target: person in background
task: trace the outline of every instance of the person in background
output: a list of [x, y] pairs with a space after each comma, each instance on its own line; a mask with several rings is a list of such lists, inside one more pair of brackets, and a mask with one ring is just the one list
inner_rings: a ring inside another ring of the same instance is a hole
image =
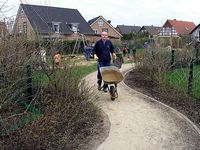
[[[116, 59], [116, 55], [114, 51], [114, 47], [112, 43], [108, 38], [108, 33], [106, 32], [102, 32], [101, 35], [101, 39], [96, 42], [94, 47], [93, 49], [94, 59], [98, 61], [97, 64], [98, 71], [97, 76], [98, 82], [97, 80], [98, 86], [98, 90], [101, 90], [102, 78], [100, 71], [100, 67], [110, 66], [111, 56], [112, 53], [112, 58], [115, 59]], [[108, 91], [108, 86], [105, 82], [103, 86], [103, 91], [106, 92]]]
[[85, 48], [84, 46], [84, 53], [87, 61], [89, 61], [92, 53], [92, 49], [94, 49], [90, 46], [86, 46]]
[[61, 60], [61, 56], [60, 51], [56, 51], [55, 55], [54, 56], [54, 62], [58, 67], [60, 64]]

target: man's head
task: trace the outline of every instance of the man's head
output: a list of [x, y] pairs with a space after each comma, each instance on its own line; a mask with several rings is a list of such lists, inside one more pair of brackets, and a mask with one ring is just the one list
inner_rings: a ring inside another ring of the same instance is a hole
[[101, 39], [103, 40], [107, 40], [108, 38], [108, 33], [104, 31], [104, 32], [101, 33]]

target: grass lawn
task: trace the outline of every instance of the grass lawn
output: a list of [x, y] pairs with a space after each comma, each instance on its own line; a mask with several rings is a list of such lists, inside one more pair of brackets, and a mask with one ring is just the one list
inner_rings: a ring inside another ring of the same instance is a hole
[[[73, 70], [74, 74], [74, 75], [79, 76], [80, 79], [89, 74], [95, 71], [97, 71], [97, 65], [96, 63], [92, 63], [88, 65], [78, 65], [74, 66]], [[38, 70], [33, 73], [33, 82], [37, 83], [35, 84], [40, 84], [45, 87], [47, 87], [49, 83], [49, 79], [46, 74], [42, 70]], [[60, 69], [56, 71], [55, 76], [56, 74], [55, 78], [58, 78], [62, 76], [65, 72], [65, 70]]]
[[85, 66], [86, 65], [76, 66], [77, 71], [80, 73], [80, 77], [82, 78], [87, 75], [95, 71], [97, 71], [97, 65], [98, 64], [94, 63], [93, 64]]
[[139, 48], [141, 49], [136, 49], [136, 54], [139, 53], [143, 52], [144, 50], [144, 48]]
[[[173, 71], [167, 72], [165, 75], [165, 81], [168, 86], [177, 88], [183, 90], [186, 94], [188, 90], [188, 78], [189, 72], [188, 68], [183, 68], [181, 69], [177, 69]], [[200, 66], [195, 66], [193, 72], [193, 87], [192, 89], [193, 93], [192, 95], [197, 98], [200, 98]]]

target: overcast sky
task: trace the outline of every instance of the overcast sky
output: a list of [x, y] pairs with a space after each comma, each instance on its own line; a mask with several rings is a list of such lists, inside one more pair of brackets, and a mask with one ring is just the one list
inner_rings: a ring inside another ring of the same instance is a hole
[[[20, 3], [29, 4], [45, 5], [59, 7], [78, 9], [79, 11], [86, 20], [87, 21], [97, 16], [102, 15], [106, 20], [111, 20], [111, 24], [115, 27], [118, 25], [134, 25], [138, 26], [149, 25], [162, 26], [167, 19], [174, 19], [186, 21], [193, 21], [197, 26], [200, 22], [200, 9], [198, 0], [140, 0], [0, 0], [0, 7], [3, 2], [8, 1], [4, 7], [4, 11], [12, 8], [13, 9], [6, 13], [3, 13], [8, 17], [16, 14]], [[1, 18], [6, 16], [2, 16], [1, 12]]]

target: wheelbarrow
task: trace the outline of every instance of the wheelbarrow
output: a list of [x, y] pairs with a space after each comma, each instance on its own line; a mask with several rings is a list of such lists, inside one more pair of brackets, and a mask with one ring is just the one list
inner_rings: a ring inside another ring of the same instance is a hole
[[110, 94], [111, 100], [115, 101], [113, 100], [118, 97], [117, 87], [117, 84], [123, 80], [124, 78], [122, 74], [118, 68], [119, 67], [113, 66], [109, 66], [105, 67], [101, 67], [100, 70], [102, 78], [102, 79], [106, 85], [107, 83], [108, 85], [108, 90]]

